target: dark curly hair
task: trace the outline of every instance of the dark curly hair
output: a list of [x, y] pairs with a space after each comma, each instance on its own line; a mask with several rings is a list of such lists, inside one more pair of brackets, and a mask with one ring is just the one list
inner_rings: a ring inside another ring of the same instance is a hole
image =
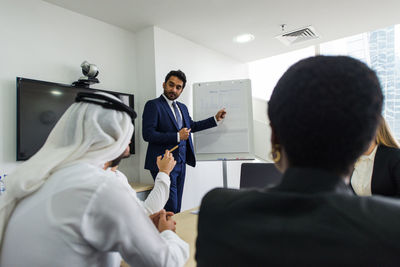
[[186, 77], [185, 73], [180, 70], [172, 70], [166, 75], [165, 80], [165, 84], [168, 81], [171, 76], [174, 76], [181, 80], [183, 83], [182, 89], [185, 88], [186, 82]]
[[356, 160], [366, 149], [375, 135], [379, 117], [382, 109], [383, 95], [377, 76], [368, 66], [356, 59], [344, 56], [317, 56], [302, 60], [290, 67], [280, 79], [275, 87], [268, 105], [268, 114], [275, 136], [286, 152], [290, 166], [295, 167], [310, 167], [328, 170], [340, 174], [347, 174]]

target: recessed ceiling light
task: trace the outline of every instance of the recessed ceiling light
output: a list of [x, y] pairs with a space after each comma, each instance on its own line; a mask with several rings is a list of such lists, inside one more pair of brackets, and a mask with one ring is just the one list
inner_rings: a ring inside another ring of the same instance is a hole
[[49, 92], [52, 94], [55, 95], [62, 95], [62, 92], [57, 90], [53, 90]]
[[254, 35], [250, 34], [243, 34], [238, 36], [237, 35], [234, 39], [233, 38], [234, 42], [239, 43], [245, 43], [253, 41], [255, 39]]

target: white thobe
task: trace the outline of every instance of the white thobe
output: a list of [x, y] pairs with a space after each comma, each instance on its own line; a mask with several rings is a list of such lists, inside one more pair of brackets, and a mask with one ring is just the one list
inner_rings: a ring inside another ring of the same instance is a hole
[[[139, 202], [147, 214], [150, 215], [155, 213], [163, 209], [169, 198], [170, 184], [170, 179], [168, 175], [162, 172], [159, 172], [156, 177], [153, 188], [147, 197], [145, 201], [139, 201]], [[115, 171], [108, 169], [112, 173], [123, 183], [130, 187], [127, 177], [121, 172], [117, 170]]]
[[98, 167], [84, 163], [80, 163], [65, 167], [53, 173], [42, 187], [31, 195], [19, 202], [9, 221], [5, 234], [1, 255], [1, 266], [39, 266], [43, 267], [52, 266], [119, 266], [119, 253], [130, 266], [183, 266], [189, 255], [189, 246], [173, 232], [168, 230], [159, 233], [153, 223], [144, 211], [131, 188], [125, 184], [117, 181], [114, 176]]

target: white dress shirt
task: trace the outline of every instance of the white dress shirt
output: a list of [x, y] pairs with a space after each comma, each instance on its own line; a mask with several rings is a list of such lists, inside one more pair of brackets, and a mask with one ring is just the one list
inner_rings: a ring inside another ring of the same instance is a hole
[[355, 165], [355, 167], [351, 179], [351, 184], [353, 189], [357, 195], [362, 196], [371, 196], [372, 194], [371, 187], [371, 183], [375, 156], [378, 147], [377, 145], [370, 155], [362, 155], [358, 160]]
[[121, 182], [108, 172], [96, 166], [85, 163], [77, 163], [55, 171], [40, 189], [19, 202], [9, 221], [5, 234], [0, 260], [0, 266], [39, 266], [43, 267], [64, 266], [84, 267], [89, 266], [120, 266], [120, 255], [130, 266], [183, 266], [189, 255], [189, 246], [173, 232], [168, 230], [159, 233], [153, 223], [144, 211], [130, 186]]

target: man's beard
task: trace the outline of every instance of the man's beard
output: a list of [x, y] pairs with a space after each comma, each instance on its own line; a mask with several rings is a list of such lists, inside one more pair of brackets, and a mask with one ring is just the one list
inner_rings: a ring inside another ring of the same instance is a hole
[[114, 167], [119, 165], [122, 159], [127, 158], [131, 157], [130, 156], [130, 153], [125, 153], [125, 150], [121, 155], [112, 161], [110, 167]]
[[176, 99], [177, 99], [177, 95], [176, 94], [171, 92], [166, 92], [164, 89], [164, 94], [168, 99], [172, 101]]

